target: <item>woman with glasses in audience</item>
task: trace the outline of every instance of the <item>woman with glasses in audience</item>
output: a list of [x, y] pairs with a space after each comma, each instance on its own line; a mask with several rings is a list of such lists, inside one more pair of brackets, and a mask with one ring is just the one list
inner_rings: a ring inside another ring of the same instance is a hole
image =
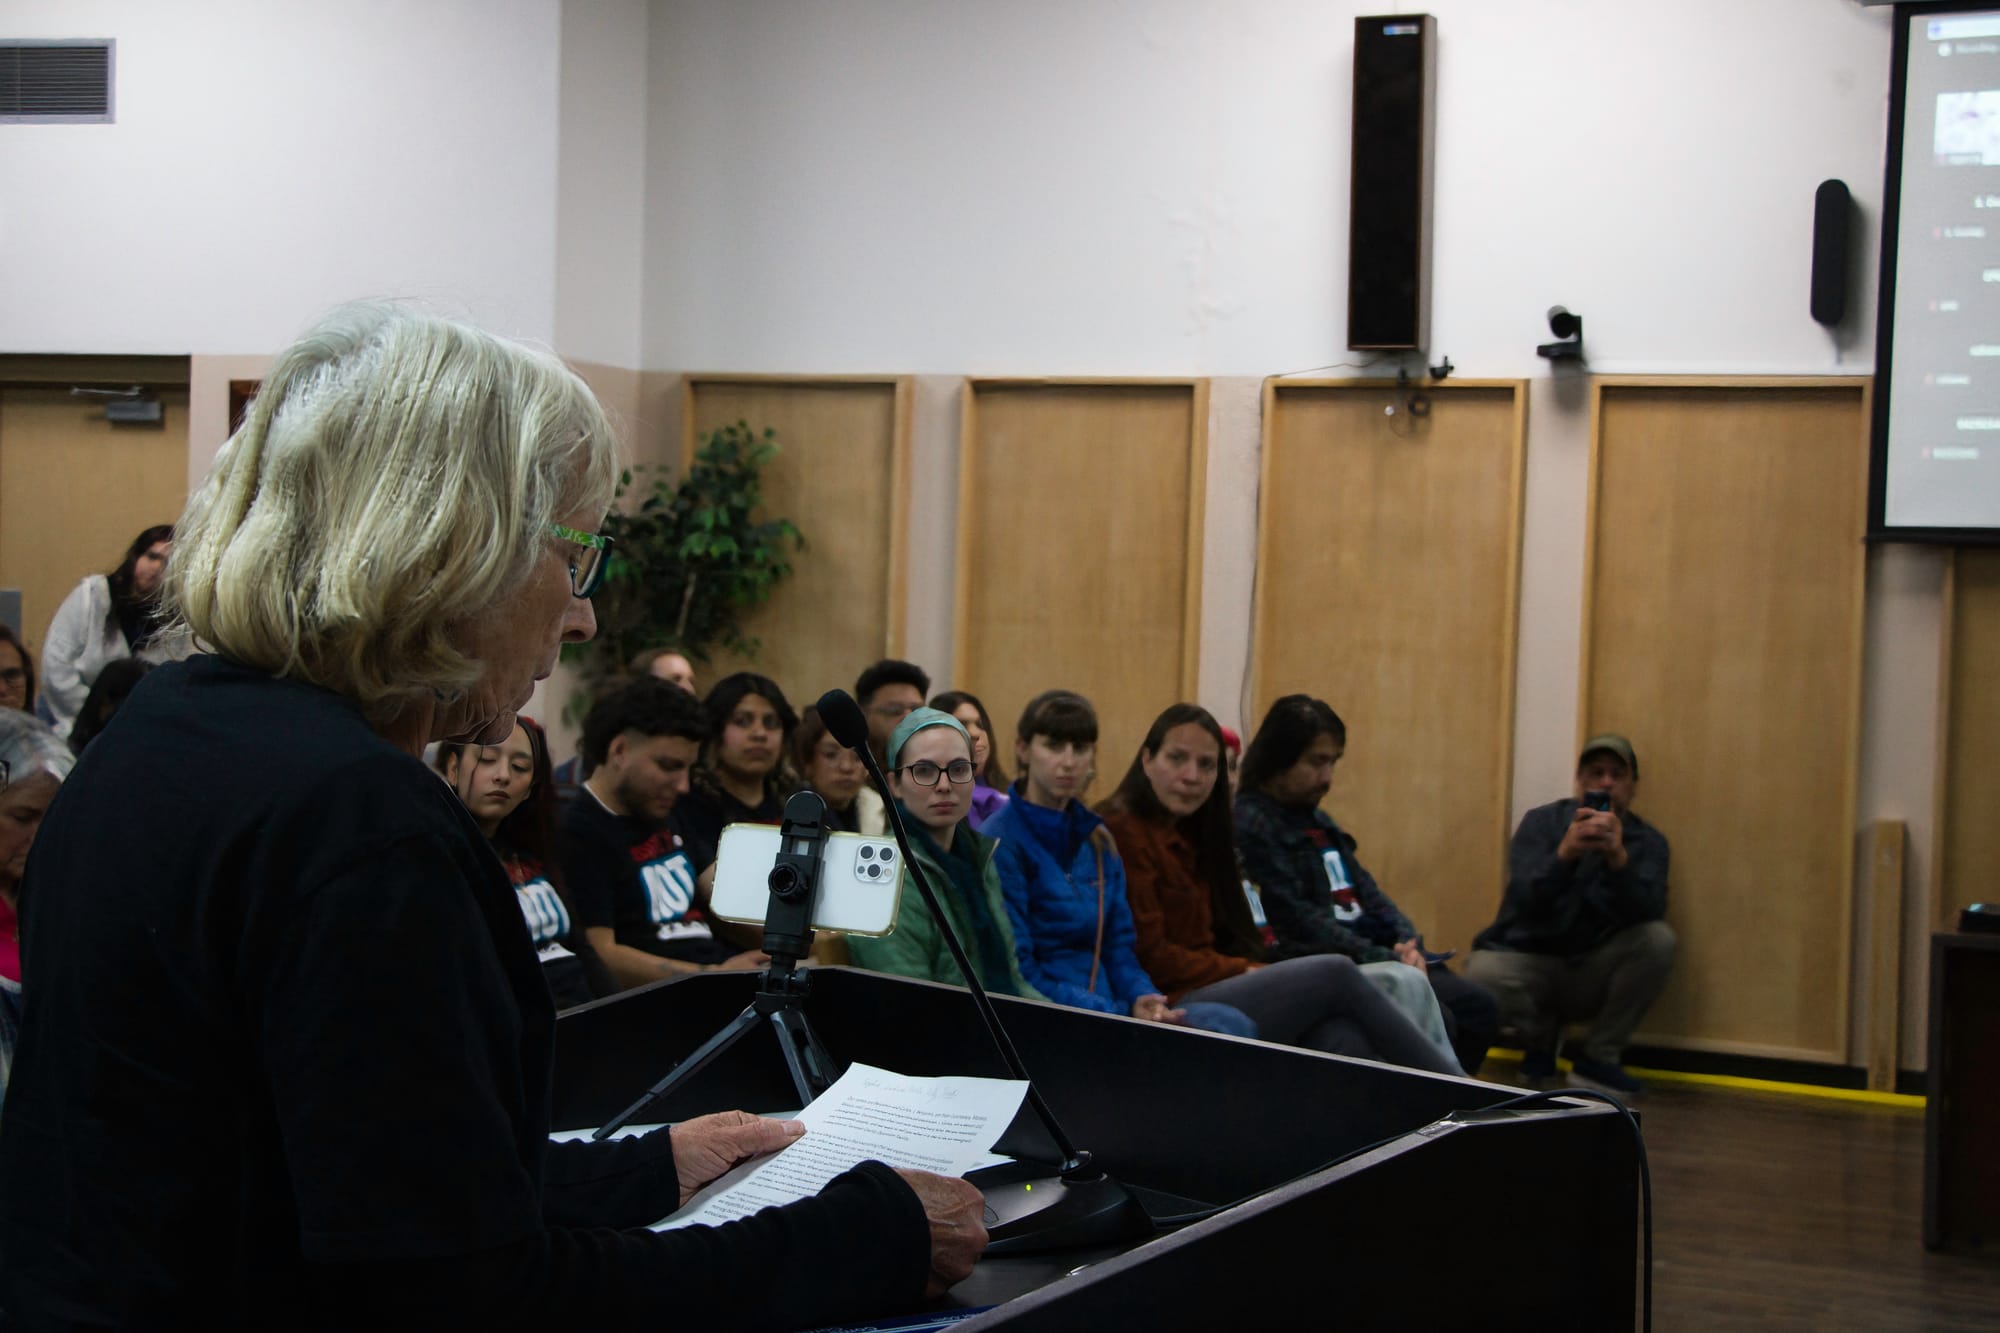
[[36, 681], [34, 663], [21, 639], [10, 627], [0, 623], [0, 709], [35, 712]]
[[43, 653], [44, 684], [41, 711], [59, 735], [67, 737], [99, 671], [108, 661], [143, 654], [154, 660], [164, 660], [159, 597], [174, 537], [173, 525], [156, 525], [141, 532], [131, 543], [122, 562], [111, 574], [89, 574], [60, 605], [49, 627]]
[[965, 691], [949, 691], [932, 698], [929, 707], [953, 715], [966, 729], [972, 741], [974, 777], [970, 812], [966, 818], [976, 832], [1007, 802], [1008, 781], [994, 751], [992, 723], [979, 698]]
[[448, 744], [440, 746], [435, 764], [506, 867], [556, 1008], [565, 1009], [617, 991], [587, 943], [574, 928], [553, 850], [556, 802], [545, 734], [537, 722], [518, 716], [512, 734], [500, 745]]
[[582, 382], [554, 357], [407, 307], [368, 305], [336, 311], [279, 356], [179, 522], [167, 591], [178, 621], [207, 651], [160, 668], [96, 741], [41, 827], [20, 894], [30, 994], [0, 1132], [0, 1307], [30, 1327], [813, 1327], [875, 1317], [964, 1278], [984, 1244], [981, 1194], [966, 1182], [864, 1162], [808, 1199], [715, 1229], [647, 1230], [736, 1163], [794, 1142], [801, 1126], [725, 1111], [617, 1142], [550, 1142], [555, 1010], [510, 880], [463, 804], [420, 759], [431, 741], [502, 747], [563, 643], [590, 639], [619, 465], [614, 431]]
[[[974, 775], [971, 740], [964, 725], [946, 713], [921, 706], [907, 713], [885, 743], [891, 787], [909, 831], [911, 847], [984, 988], [999, 994], [1040, 999], [1019, 970], [1014, 938], [994, 865], [995, 843], [966, 824]], [[942, 935], [906, 866], [893, 933], [879, 938], [847, 937], [851, 961], [865, 968], [956, 985], [965, 984]]]
[[1225, 739], [1222, 730], [1205, 708], [1176, 703], [1155, 720], [1118, 789], [1099, 809], [1122, 851], [1140, 961], [1176, 1004], [1204, 1000], [1228, 1004], [1251, 1016], [1263, 1039], [1449, 1074], [1462, 1072], [1449, 1050], [1430, 1041], [1349, 958], [1325, 955], [1268, 962], [1237, 873], [1233, 815], [1224, 770]]
[[858, 755], [832, 737], [814, 705], [806, 707], [791, 738], [792, 758], [806, 788], [818, 794], [826, 803], [829, 826], [835, 831], [873, 835], [883, 835], [887, 826], [883, 799], [870, 786], [866, 769]]
[[20, 889], [26, 862], [45, 813], [72, 767], [73, 755], [45, 723], [23, 711], [0, 710], [0, 1094], [4, 1094], [9, 1080], [21, 1015], [22, 975], [19, 927]]
[[732, 823], [781, 824], [784, 799], [791, 787], [784, 772], [790, 738], [799, 720], [774, 680], [752, 672], [737, 672], [718, 681], [703, 702], [711, 737], [703, 746], [702, 759], [691, 774], [689, 791], [676, 802], [668, 821], [698, 875], [714, 863], [722, 831]]
[[1080, 798], [1093, 770], [1098, 717], [1088, 700], [1068, 690], [1051, 690], [1034, 697], [1023, 711], [1017, 727], [1016, 754], [1021, 773], [1008, 802], [985, 826], [984, 833], [1000, 842], [996, 864], [1016, 941], [1020, 969], [1027, 981], [1047, 998], [1076, 1007], [1243, 1036], [1257, 1036], [1255, 1024], [1239, 1010], [1212, 1001], [1173, 1006], [1137, 959], [1133, 919], [1126, 898], [1124, 866], [1112, 835]]

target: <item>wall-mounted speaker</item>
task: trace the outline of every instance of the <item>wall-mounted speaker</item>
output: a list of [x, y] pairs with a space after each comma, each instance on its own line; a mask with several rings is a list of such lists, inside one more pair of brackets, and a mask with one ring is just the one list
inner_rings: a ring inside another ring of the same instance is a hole
[[1849, 243], [1852, 202], [1849, 188], [1841, 180], [1829, 179], [1818, 186], [1815, 197], [1810, 293], [1810, 316], [1821, 325], [1832, 326], [1840, 323], [1846, 312]]
[[1427, 14], [1355, 19], [1348, 285], [1348, 347], [1355, 349], [1424, 349], [1428, 344], [1432, 194], [1435, 118], [1436, 18]]

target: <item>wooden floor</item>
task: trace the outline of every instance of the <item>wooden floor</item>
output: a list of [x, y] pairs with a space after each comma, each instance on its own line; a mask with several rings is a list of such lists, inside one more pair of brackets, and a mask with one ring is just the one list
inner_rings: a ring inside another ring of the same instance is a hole
[[1802, 1329], [1909, 1330], [2000, 1330], [2000, 1261], [1933, 1255], [1921, 1243], [1923, 1120], [1921, 1112], [1730, 1090], [1658, 1084], [1640, 1101], [1654, 1186], [1654, 1327], [1659, 1330]]

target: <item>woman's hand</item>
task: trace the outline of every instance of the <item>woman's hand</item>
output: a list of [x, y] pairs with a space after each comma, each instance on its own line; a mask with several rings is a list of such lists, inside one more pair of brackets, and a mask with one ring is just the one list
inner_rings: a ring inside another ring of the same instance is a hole
[[795, 1120], [771, 1120], [738, 1110], [703, 1116], [674, 1125], [669, 1131], [680, 1189], [680, 1203], [683, 1207], [695, 1193], [741, 1162], [785, 1148], [805, 1132], [805, 1124]]
[[1145, 1021], [1179, 1024], [1184, 1021], [1186, 1011], [1169, 1007], [1166, 997], [1158, 993], [1139, 997], [1133, 1003], [1132, 1016]]

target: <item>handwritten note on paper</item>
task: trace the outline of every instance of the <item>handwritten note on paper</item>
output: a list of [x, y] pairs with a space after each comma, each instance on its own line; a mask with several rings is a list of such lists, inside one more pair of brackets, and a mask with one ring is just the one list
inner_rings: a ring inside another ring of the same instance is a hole
[[992, 1161], [991, 1148], [1017, 1114], [1028, 1085], [1019, 1081], [966, 1077], [914, 1078], [856, 1063], [830, 1089], [796, 1116], [808, 1126], [806, 1134], [779, 1153], [734, 1169], [701, 1191], [683, 1209], [653, 1227], [656, 1231], [690, 1225], [715, 1225], [745, 1217], [761, 1209], [812, 1196], [835, 1177], [864, 1160], [879, 1160], [893, 1167], [924, 1170], [942, 1175], [960, 1175]]

